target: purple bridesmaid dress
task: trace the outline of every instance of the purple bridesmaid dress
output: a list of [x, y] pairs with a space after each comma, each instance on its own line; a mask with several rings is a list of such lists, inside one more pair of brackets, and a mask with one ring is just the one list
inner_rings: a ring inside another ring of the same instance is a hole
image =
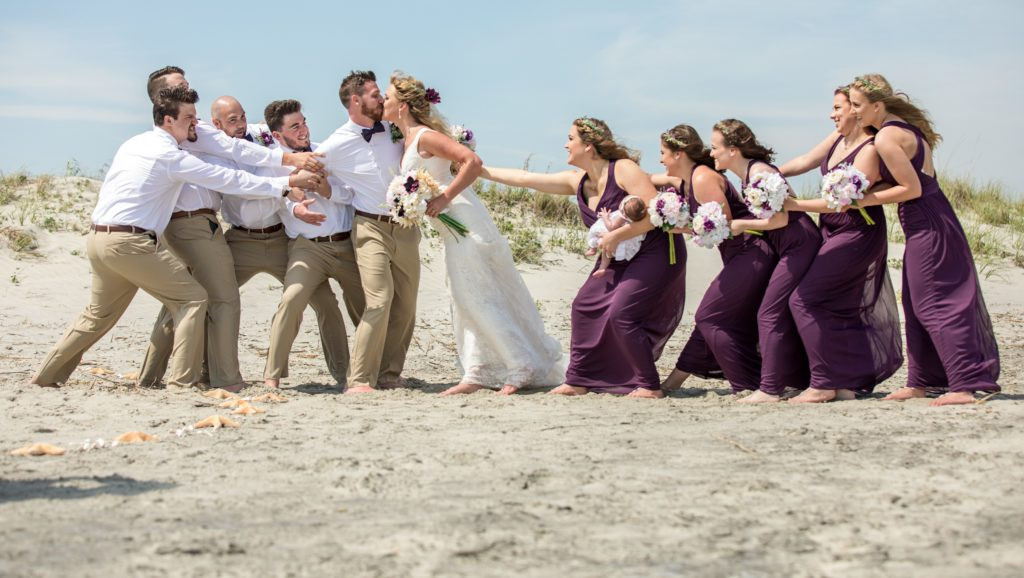
[[[789, 307], [789, 298], [813, 262], [821, 244], [821, 233], [807, 214], [802, 212], [789, 212], [788, 224], [782, 228], [765, 232], [765, 238], [779, 259], [772, 273], [758, 311], [759, 340], [762, 362], [760, 390], [771, 395], [781, 395], [786, 387], [805, 388], [809, 385], [810, 376], [807, 355]], [[752, 160], [748, 163], [747, 177], [741, 185], [747, 186], [751, 168], [760, 161]]]
[[[669, 235], [659, 229], [647, 233], [639, 252], [629, 261], [612, 261], [605, 276], [600, 278], [588, 276], [572, 304], [571, 357], [565, 380], [566, 384], [585, 387], [594, 392], [625, 394], [637, 388], [660, 390], [660, 380], [655, 364], [666, 342], [676, 328], [682, 316], [685, 293], [686, 248], [679, 234], [671, 237], [676, 244], [677, 264], [669, 265]], [[614, 211], [627, 194], [616, 182], [614, 172], [616, 161], [610, 161], [607, 183], [596, 210], [591, 210], [583, 193], [586, 174], [581, 181], [576, 193], [583, 223], [589, 228], [598, 218], [598, 212], [602, 207]]]
[[[677, 360], [676, 369], [704, 378], [727, 379], [734, 393], [744, 390], [757, 390], [760, 384], [761, 358], [758, 349], [758, 334], [757, 311], [777, 259], [763, 237], [746, 234], [723, 241], [718, 247], [724, 266], [707, 289], [695, 314], [695, 327]], [[725, 195], [732, 217], [736, 219], [748, 219], [753, 217], [729, 180], [719, 175], [725, 183]], [[687, 201], [691, 215], [695, 214], [700, 204], [694, 196], [692, 171], [687, 186]]]
[[[841, 213], [821, 213], [820, 228], [824, 239], [817, 256], [790, 298], [790, 308], [806, 350], [810, 365], [810, 386], [819, 390], [852, 389], [869, 394], [874, 387], [895, 373], [903, 361], [899, 316], [887, 266], [887, 228], [884, 210], [880, 205], [865, 208], [876, 225], [869, 225], [859, 211], [851, 210]], [[868, 139], [830, 169], [828, 162], [842, 138], [833, 144], [821, 167], [822, 176], [842, 163], [852, 163], [862, 148], [874, 140]]]
[[[1000, 370], [998, 348], [980, 286], [972, 254], [961, 224], [935, 178], [922, 172], [925, 152], [925, 142], [918, 128], [903, 122], [894, 121], [883, 124], [896, 126], [913, 132], [917, 140], [917, 150], [911, 162], [921, 182], [922, 196], [899, 204], [898, 213], [906, 238], [902, 280], [902, 295], [906, 330], [909, 387], [957, 392], [1000, 391], [997, 381]], [[883, 180], [893, 185], [897, 184], [884, 162], [879, 166]]]

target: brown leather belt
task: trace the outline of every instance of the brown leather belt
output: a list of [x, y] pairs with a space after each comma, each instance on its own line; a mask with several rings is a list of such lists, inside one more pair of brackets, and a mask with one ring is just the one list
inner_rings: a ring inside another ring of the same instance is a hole
[[345, 232], [340, 232], [329, 236], [325, 236], [310, 238], [308, 240], [318, 243], [341, 241], [349, 239], [351, 235], [350, 230]]
[[358, 210], [355, 210], [355, 215], [364, 217], [373, 220], [385, 222], [392, 223], [394, 222], [391, 216], [387, 215], [382, 215], [370, 213]]
[[153, 233], [149, 230], [129, 225], [105, 225], [93, 224], [89, 226], [91, 230], [96, 232], [115, 233], [126, 233], [149, 234]]
[[215, 215], [216, 213], [213, 209], [207, 208], [202, 208], [197, 210], [189, 211], [181, 211], [173, 212], [170, 217], [172, 220], [175, 219], [195, 216], [200, 215]]
[[263, 228], [248, 228], [236, 225], [232, 225], [232, 229], [236, 229], [251, 234], [268, 234], [280, 231], [283, 227], [282, 222], [277, 224]]

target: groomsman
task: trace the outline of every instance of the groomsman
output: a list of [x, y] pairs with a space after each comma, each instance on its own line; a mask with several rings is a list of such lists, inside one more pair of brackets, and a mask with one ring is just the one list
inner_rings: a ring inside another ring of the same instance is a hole
[[350, 393], [371, 392], [377, 387], [386, 388], [398, 385], [415, 323], [416, 300], [420, 273], [419, 247], [420, 233], [417, 227], [401, 227], [386, 214], [387, 189], [393, 177], [399, 171], [403, 145], [392, 138], [389, 123], [382, 123], [383, 98], [372, 71], [353, 71], [340, 83], [339, 96], [349, 115], [349, 120], [325, 140], [317, 151], [324, 154], [324, 164], [329, 175], [340, 179], [354, 191], [352, 202], [355, 216], [353, 227], [357, 263], [366, 300], [366, 309], [356, 330], [348, 383]]
[[70, 327], [45, 360], [31, 382], [42, 386], [53, 387], [67, 380], [87, 350], [110, 330], [126, 309], [140, 287], [162, 302], [174, 319], [175, 335], [168, 385], [187, 387], [198, 381], [204, 343], [203, 322], [207, 307], [207, 292], [188, 272], [184, 264], [155, 241], [165, 231], [183, 184], [191, 183], [227, 192], [274, 198], [289, 193], [289, 185], [316, 188], [321, 181], [317, 175], [303, 171], [289, 177], [260, 177], [207, 164], [180, 149], [180, 144], [197, 140], [196, 92], [182, 86], [163, 90], [154, 99], [153, 111], [154, 129], [131, 138], [120, 147], [102, 185], [86, 245], [93, 275], [91, 302]]
[[[307, 191], [306, 198], [302, 203], [287, 203], [288, 207], [281, 215], [287, 234], [292, 240], [282, 298], [271, 327], [271, 338], [265, 374], [265, 385], [278, 388], [280, 378], [284, 376], [291, 348], [300, 326], [303, 311], [317, 289], [333, 277], [340, 284], [348, 313], [358, 332], [365, 305], [362, 286], [351, 239], [352, 207], [352, 190], [334, 177], [330, 177], [316, 190]], [[316, 143], [310, 143], [308, 129], [298, 100], [273, 101], [266, 107], [264, 118], [285, 151], [318, 150]], [[344, 348], [344, 363], [348, 365], [347, 335], [343, 324], [339, 324], [340, 342]], [[311, 210], [321, 219], [317, 225], [298, 218]]]
[[[232, 225], [225, 235], [233, 258], [235, 275], [239, 288], [258, 273], [270, 274], [284, 285], [294, 233], [286, 234], [281, 215], [287, 209], [280, 200], [232, 196], [224, 198], [221, 210], [223, 219]], [[349, 355], [346, 330], [337, 300], [327, 280], [314, 287], [308, 301], [317, 317], [321, 342], [328, 368], [333, 378], [340, 384], [345, 383]], [[295, 103], [294, 110], [272, 103], [266, 109], [264, 118], [273, 138], [286, 146], [285, 151], [310, 151], [309, 132], [297, 101], [275, 101], [279, 103]], [[263, 138], [255, 126], [246, 124], [245, 112], [238, 101], [231, 97], [221, 97], [212, 115], [214, 124], [233, 137], [255, 141]], [[362, 304], [352, 304], [352, 297], [347, 290], [344, 294], [352, 322], [358, 322]], [[245, 166], [258, 174], [287, 174], [290, 169], [279, 167], [263, 169]], [[287, 364], [278, 368], [279, 377], [287, 377]], [[293, 126], [296, 116], [301, 122], [301, 129], [297, 133]], [[300, 211], [306, 210], [309, 201], [297, 205]], [[283, 126], [288, 119], [288, 128]]]

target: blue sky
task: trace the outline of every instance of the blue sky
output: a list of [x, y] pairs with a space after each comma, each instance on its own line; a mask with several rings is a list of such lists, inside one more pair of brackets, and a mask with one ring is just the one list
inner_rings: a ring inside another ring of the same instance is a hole
[[[1024, 5], [1013, 1], [933, 2], [894, 0], [757, 2], [736, 0], [657, 2], [588, 1], [450, 2], [324, 3], [250, 2], [81, 2], [41, 0], [5, 4], [0, 36], [0, 171], [61, 172], [72, 157], [91, 173], [110, 160], [121, 142], [150, 127], [150, 107], [144, 88], [147, 73], [168, 63], [182, 66], [201, 97], [201, 116], [215, 97], [226, 93], [238, 97], [254, 122], [268, 101], [279, 98], [301, 99], [315, 140], [323, 139], [347, 118], [336, 96], [340, 79], [352, 68], [373, 69], [382, 78], [397, 68], [419, 77], [442, 94], [441, 110], [451, 121], [468, 125], [477, 134], [479, 155], [491, 166], [521, 166], [526, 159], [538, 170], [566, 169], [563, 145], [570, 121], [579, 115], [604, 118], [623, 142], [643, 152], [642, 167], [656, 172], [659, 132], [682, 121], [695, 126], [707, 138], [712, 123], [724, 117], [742, 118], [786, 160], [820, 141], [832, 128], [828, 118], [832, 89], [862, 72], [880, 72], [930, 110], [946, 141], [937, 151], [936, 164], [948, 173], [1004, 182], [1013, 194], [1024, 194], [1024, 173], [1017, 171], [1018, 140], [1024, 126], [1015, 98], [1024, 93], [1024, 37], [1017, 27], [1024, 17]], [[814, 179], [806, 178], [797, 187], [810, 187]]]

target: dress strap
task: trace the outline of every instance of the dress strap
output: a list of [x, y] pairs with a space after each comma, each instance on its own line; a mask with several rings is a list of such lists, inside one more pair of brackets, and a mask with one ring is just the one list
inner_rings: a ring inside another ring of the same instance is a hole
[[912, 132], [915, 136], [917, 145], [917, 149], [911, 161], [912, 164], [917, 171], [921, 172], [923, 168], [924, 154], [924, 138], [919, 128], [909, 123], [901, 121], [890, 121], [883, 124], [881, 128], [888, 126], [896, 126]]
[[832, 144], [828, 152], [822, 162], [820, 166], [821, 173], [824, 175], [830, 170], [828, 164], [839, 143], [846, 139], [841, 134]]

